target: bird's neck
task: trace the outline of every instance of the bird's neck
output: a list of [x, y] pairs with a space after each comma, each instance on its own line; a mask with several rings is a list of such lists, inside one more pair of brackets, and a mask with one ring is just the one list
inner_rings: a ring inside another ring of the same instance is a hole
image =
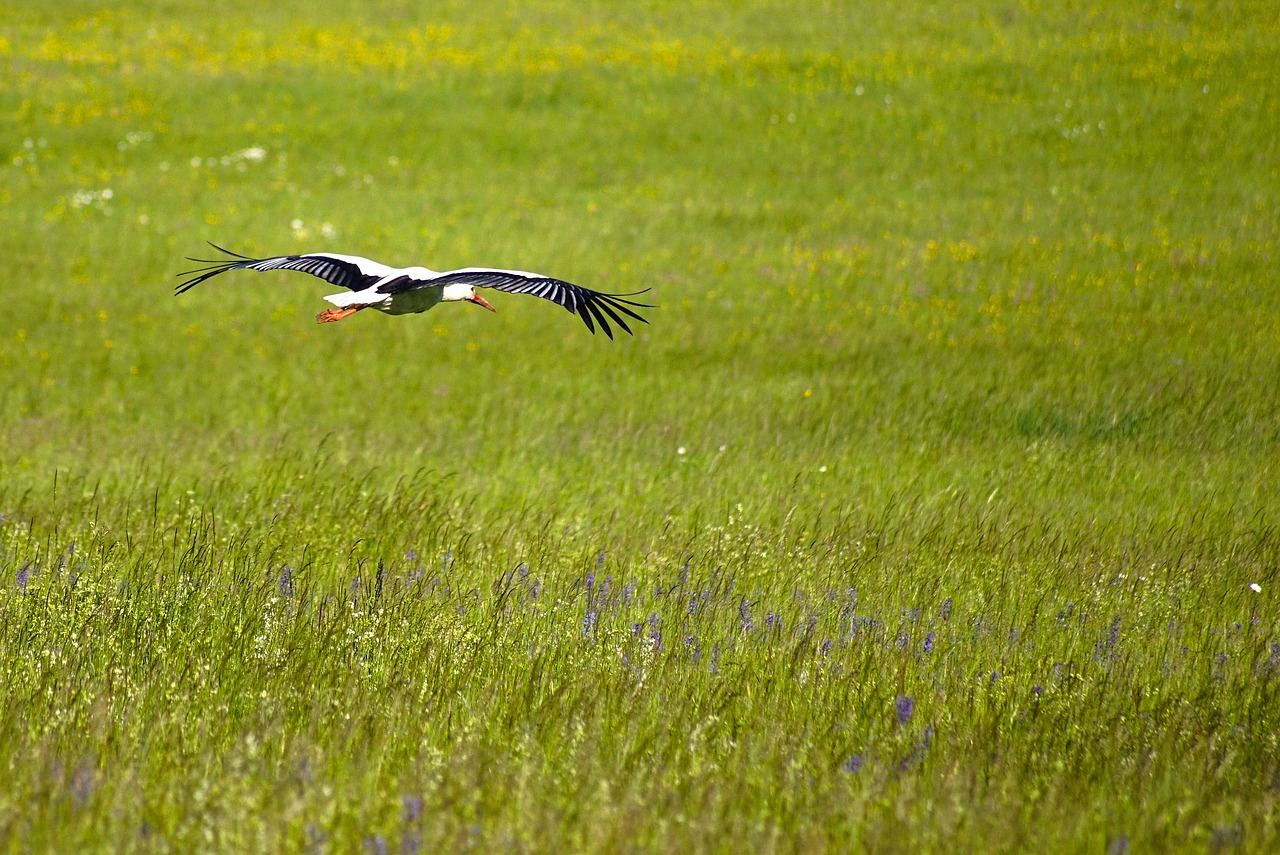
[[454, 302], [467, 300], [473, 292], [472, 286], [465, 284], [453, 283], [444, 286], [442, 290], [441, 297], [441, 302]]

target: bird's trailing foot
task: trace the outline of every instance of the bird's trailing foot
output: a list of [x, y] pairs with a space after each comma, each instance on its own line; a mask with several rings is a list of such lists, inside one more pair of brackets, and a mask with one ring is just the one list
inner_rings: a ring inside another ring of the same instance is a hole
[[317, 314], [316, 319], [318, 323], [326, 323], [339, 321], [355, 313], [365, 306], [349, 306], [347, 307], [340, 307], [330, 308]]

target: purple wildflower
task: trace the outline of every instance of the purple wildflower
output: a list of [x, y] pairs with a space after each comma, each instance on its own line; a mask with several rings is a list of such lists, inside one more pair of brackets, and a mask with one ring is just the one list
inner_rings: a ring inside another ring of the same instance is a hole
[[1095, 643], [1094, 648], [1095, 657], [1101, 660], [1113, 655], [1113, 652], [1118, 642], [1121, 618], [1117, 614], [1113, 619], [1110, 625], [1107, 636], [1103, 639]]
[[584, 636], [591, 636], [595, 630], [597, 622], [597, 612], [593, 610], [589, 610], [584, 614], [583, 628]]
[[932, 630], [926, 636], [923, 645], [923, 649], [926, 654], [931, 653], [934, 647], [935, 634]]
[[949, 621], [953, 608], [953, 600], [949, 596], [943, 603], [941, 609], [941, 618], [945, 621]]
[[277, 584], [277, 591], [279, 596], [283, 598], [293, 598], [295, 590], [292, 567], [284, 566]]
[[411, 563], [417, 563], [419, 557], [417, 552], [412, 548], [408, 548], [405, 553], [405, 560]]
[[1244, 830], [1241, 821], [1237, 820], [1233, 825], [1214, 827], [1211, 832], [1211, 837], [1209, 849], [1214, 852], [1220, 852], [1240, 846], [1244, 837]]
[[319, 850], [324, 848], [323, 844], [327, 841], [327, 837], [320, 828], [313, 823], [306, 826], [306, 835], [308, 842], [308, 848], [312, 850]]
[[895, 709], [898, 721], [902, 727], [908, 724], [912, 716], [914, 708], [914, 701], [910, 696], [900, 695], [896, 698]]
[[74, 798], [80, 805], [84, 805], [90, 798], [95, 788], [95, 771], [87, 762], [79, 765], [73, 775], [71, 783], [71, 790]]
[[585, 585], [585, 587], [588, 592], [591, 591], [594, 585], [596, 576], [595, 571], [590, 571], [587, 575]]
[[28, 585], [30, 574], [31, 562], [27, 562], [16, 572], [16, 581], [20, 591], [24, 593]]
[[918, 767], [922, 764], [926, 754], [932, 744], [934, 733], [932, 725], [925, 728], [920, 741], [915, 744], [911, 753], [904, 757], [898, 762], [897, 767], [900, 772], [905, 772]]
[[424, 805], [423, 798], [419, 795], [405, 795], [402, 800], [402, 818], [405, 823], [410, 823], [418, 820], [422, 813]]
[[849, 757], [842, 766], [843, 771], [851, 774], [855, 774], [860, 771], [864, 764], [865, 760], [864, 755], [859, 754]]

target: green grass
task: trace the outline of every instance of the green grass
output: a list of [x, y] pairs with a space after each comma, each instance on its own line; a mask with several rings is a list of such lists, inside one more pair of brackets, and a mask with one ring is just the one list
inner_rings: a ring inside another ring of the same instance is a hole
[[[974, 7], [684, 3], [247, 4], [209, 10], [153, 0], [119, 11], [82, 1], [0, 13], [0, 251], [5, 314], [0, 351], [0, 841], [10, 851], [1269, 851], [1280, 845], [1280, 497], [1280, 215], [1280, 28], [1267, 3], [980, 4]], [[533, 269], [610, 292], [651, 288], [650, 325], [612, 344], [554, 306], [524, 297], [495, 298], [498, 315], [448, 305], [423, 316], [313, 323], [329, 286], [300, 274], [231, 273], [174, 299], [170, 287], [206, 239], [255, 255], [328, 249], [439, 269], [478, 264]]]

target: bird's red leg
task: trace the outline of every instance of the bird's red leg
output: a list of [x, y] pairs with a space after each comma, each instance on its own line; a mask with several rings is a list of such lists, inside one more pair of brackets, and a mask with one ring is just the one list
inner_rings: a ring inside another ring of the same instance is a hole
[[317, 314], [316, 319], [318, 323], [326, 323], [339, 321], [357, 312], [366, 306], [350, 306], [346, 307], [336, 307], [328, 309]]

